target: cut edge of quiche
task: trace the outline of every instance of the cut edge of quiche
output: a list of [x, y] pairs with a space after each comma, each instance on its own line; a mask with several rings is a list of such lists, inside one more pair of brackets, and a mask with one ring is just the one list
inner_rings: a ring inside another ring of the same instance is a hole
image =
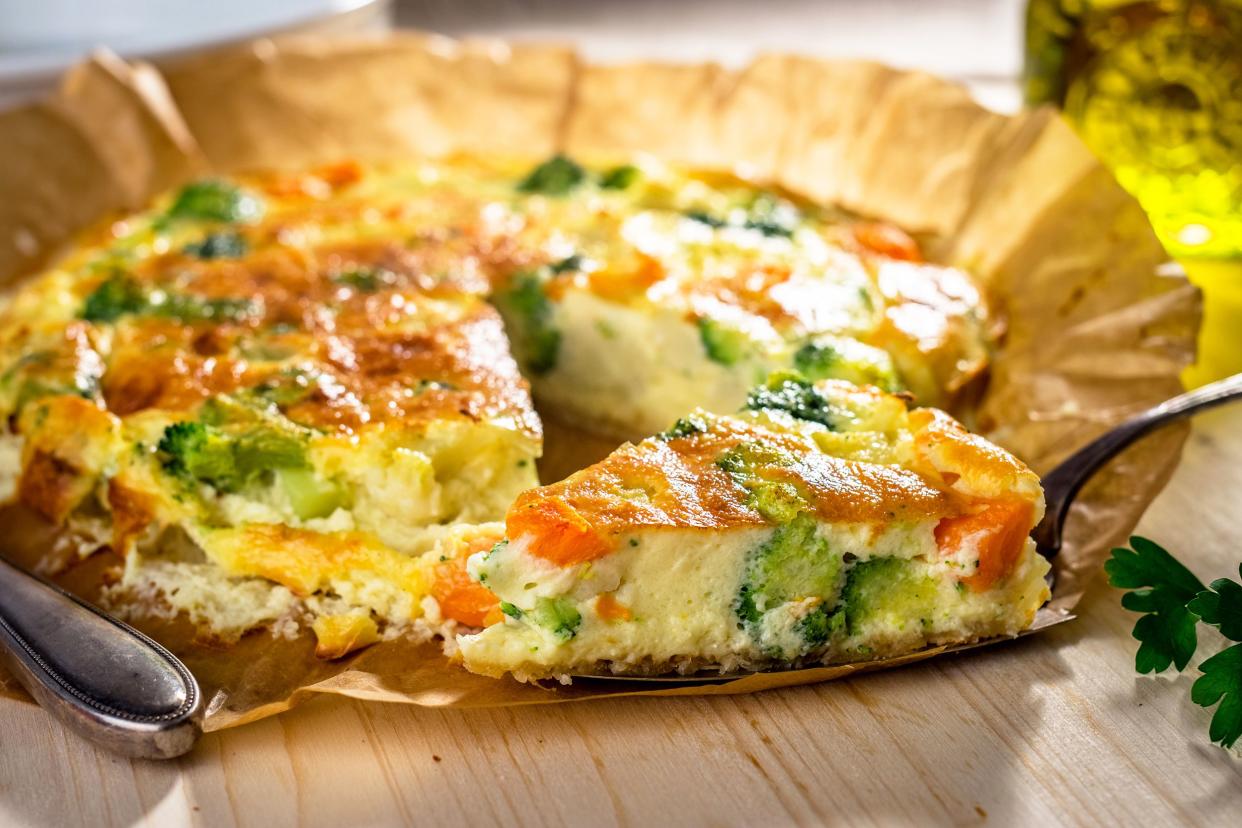
[[698, 410], [661, 435], [623, 446], [606, 459], [558, 483], [525, 493], [509, 508], [505, 541], [469, 557], [467, 572], [498, 597], [501, 620], [476, 633], [458, 636], [457, 647], [465, 666], [475, 672], [524, 680], [582, 675], [652, 675], [710, 670], [724, 673], [864, 661], [898, 656], [934, 645], [964, 643], [1021, 632], [1048, 598], [1047, 565], [1028, 536], [1045, 509], [1038, 477], [1019, 461], [935, 409], [908, 409], [904, 399], [879, 390], [831, 380], [812, 383], [795, 374], [778, 374], [752, 392], [747, 410], [727, 417]]

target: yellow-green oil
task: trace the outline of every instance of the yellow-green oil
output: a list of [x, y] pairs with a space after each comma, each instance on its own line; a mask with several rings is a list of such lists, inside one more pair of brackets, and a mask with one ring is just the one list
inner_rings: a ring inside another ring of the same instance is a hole
[[1167, 250], [1184, 263], [1192, 280], [1204, 289], [1207, 302], [1199, 363], [1185, 377], [1195, 384], [1242, 370], [1242, 0], [1032, 0], [1028, 3], [1024, 89], [1028, 104], [1058, 104], [1088, 145], [1109, 165], [1118, 179], [1143, 205]]

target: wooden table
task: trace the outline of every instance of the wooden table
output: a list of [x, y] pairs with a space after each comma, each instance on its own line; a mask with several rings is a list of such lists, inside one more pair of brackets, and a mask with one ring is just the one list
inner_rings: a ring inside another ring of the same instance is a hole
[[[1242, 809], [1242, 760], [1207, 742], [1208, 712], [1192, 705], [1187, 694], [1196, 671], [1175, 677], [1138, 677], [1133, 671], [1132, 615], [1119, 607], [1118, 593], [1101, 582], [1083, 599], [1078, 620], [1017, 643], [850, 680], [742, 697], [622, 700], [491, 711], [434, 710], [324, 698], [276, 718], [207, 736], [191, 756], [166, 764], [116, 759], [68, 735], [33, 705], [0, 699], [0, 824], [86, 825], [181, 824], [276, 826], [427, 824], [774, 824], [795, 823], [1192, 824], [1237, 825]], [[1145, 517], [1139, 531], [1169, 545], [1205, 579], [1234, 574], [1242, 552], [1239, 499], [1242, 489], [1242, 407], [1202, 415], [1174, 480]]]

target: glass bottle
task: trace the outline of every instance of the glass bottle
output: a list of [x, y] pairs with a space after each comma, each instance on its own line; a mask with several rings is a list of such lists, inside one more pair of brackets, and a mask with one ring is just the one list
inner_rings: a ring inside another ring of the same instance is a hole
[[1242, 257], [1242, 0], [1030, 0], [1027, 13], [1024, 89], [1028, 104], [1053, 103], [1061, 107], [1089, 146], [1112, 168], [1119, 181], [1142, 202], [1166, 247], [1176, 256]]

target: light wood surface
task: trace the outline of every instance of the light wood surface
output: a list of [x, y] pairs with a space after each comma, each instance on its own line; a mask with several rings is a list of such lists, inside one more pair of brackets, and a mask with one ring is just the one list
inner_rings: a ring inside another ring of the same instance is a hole
[[[847, 823], [852, 824], [1237, 824], [1242, 810], [1242, 760], [1206, 741], [1208, 712], [1191, 705], [1187, 691], [1196, 671], [1175, 677], [1138, 677], [1133, 670], [1132, 615], [1119, 607], [1118, 593], [1099, 581], [1080, 606], [1080, 619], [1024, 641], [851, 680], [740, 697], [689, 699], [634, 699], [491, 711], [434, 710], [324, 698], [277, 718], [207, 736], [191, 756], [166, 764], [122, 760], [98, 751], [60, 729], [33, 705], [0, 699], [0, 825], [227, 825], [572, 824], [578, 825]], [[1204, 579], [1234, 574], [1242, 552], [1242, 407], [1206, 414], [1198, 420], [1180, 469], [1139, 530], [1169, 546]]]

